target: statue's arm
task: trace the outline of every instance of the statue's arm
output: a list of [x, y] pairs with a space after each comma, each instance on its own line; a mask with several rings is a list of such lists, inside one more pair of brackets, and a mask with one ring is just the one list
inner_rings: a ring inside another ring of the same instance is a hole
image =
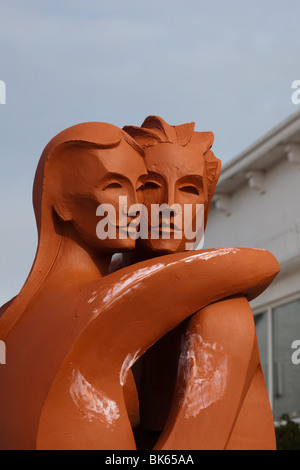
[[[188, 449], [205, 450], [223, 450], [227, 448], [238, 417], [246, 396], [255, 374], [260, 366], [260, 361], [254, 321], [252, 312], [248, 302], [243, 296], [220, 301], [206, 307], [192, 317], [182, 343], [178, 377], [174, 394], [174, 398], [167, 423], [155, 447], [156, 450]], [[265, 386], [263, 380], [252, 392], [252, 400], [255, 393], [257, 403], [261, 402], [261, 396], [265, 397]], [[269, 448], [274, 447], [274, 430], [272, 425], [267, 431], [268, 436], [264, 436], [264, 444]], [[267, 399], [261, 420], [267, 419], [270, 412], [270, 406]], [[245, 435], [253, 436], [250, 420]], [[260, 443], [251, 441], [247, 445], [260, 447]], [[258, 432], [259, 422], [254, 422], [255, 432]]]
[[[155, 342], [173, 328], [198, 310], [224, 297], [242, 293], [250, 298], [265, 289], [278, 272], [278, 263], [270, 253], [266, 252], [257, 253], [257, 250], [238, 250], [223, 252], [216, 250], [207, 256], [197, 253], [190, 256], [176, 255], [157, 259], [151, 264], [140, 263], [132, 270], [115, 273], [105, 278], [107, 285], [106, 301], [82, 332], [64, 361], [51, 387], [41, 416], [37, 441], [37, 448], [61, 448], [130, 449], [135, 447], [134, 441], [123, 396], [123, 386], [127, 372], [135, 361]], [[218, 273], [216, 273], [216, 260], [218, 264]], [[107, 287], [112, 282], [111, 290]]]

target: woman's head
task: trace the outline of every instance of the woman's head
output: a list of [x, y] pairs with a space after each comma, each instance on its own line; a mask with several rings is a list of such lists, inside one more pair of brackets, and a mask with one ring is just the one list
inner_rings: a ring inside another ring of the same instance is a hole
[[33, 200], [38, 232], [38, 246], [36, 256], [30, 273], [21, 291], [0, 320], [1, 336], [4, 338], [18, 320], [32, 297], [38, 290], [52, 270], [62, 243], [65, 223], [71, 224], [85, 243], [100, 252], [114, 252], [134, 248], [134, 241], [131, 237], [119, 237], [118, 227], [115, 240], [97, 238], [96, 227], [100, 219], [96, 215], [96, 209], [100, 204], [107, 203], [118, 210], [118, 195], [126, 195], [129, 201], [135, 202], [136, 192], [146, 172], [141, 149], [130, 136], [116, 126], [98, 122], [91, 122], [73, 126], [61, 132], [50, 141], [42, 153], [36, 172], [33, 191]]

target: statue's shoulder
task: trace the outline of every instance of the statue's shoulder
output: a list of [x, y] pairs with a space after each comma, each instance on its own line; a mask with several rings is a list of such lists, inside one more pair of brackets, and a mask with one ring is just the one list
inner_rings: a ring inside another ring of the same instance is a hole
[[276, 258], [272, 253], [268, 251], [263, 249], [242, 247], [222, 247], [220, 248], [213, 248], [205, 250], [206, 249], [193, 252], [193, 254], [204, 260], [214, 259], [217, 263], [218, 259], [228, 259], [229, 262], [238, 262], [243, 264], [241, 265], [247, 265], [256, 264], [258, 269], [261, 266], [268, 266], [272, 269], [273, 268], [275, 272], [279, 272], [280, 266]]
[[12, 303], [16, 297], [15, 297], [11, 299], [4, 304], [0, 307], [0, 319], [4, 314], [5, 312], [9, 307]]
[[264, 249], [240, 247], [225, 247], [198, 251], [194, 254], [204, 261], [213, 261], [214, 269], [214, 274], [216, 283], [219, 277], [223, 278], [226, 273], [227, 280], [231, 280], [233, 283], [240, 279], [245, 287], [246, 296], [248, 300], [252, 300], [264, 291], [278, 274], [280, 270], [280, 266], [275, 256], [270, 252]]

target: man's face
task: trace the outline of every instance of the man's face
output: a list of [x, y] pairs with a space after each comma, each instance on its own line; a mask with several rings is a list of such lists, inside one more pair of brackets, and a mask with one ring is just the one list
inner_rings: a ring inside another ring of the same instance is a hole
[[[204, 160], [194, 147], [184, 147], [177, 144], [161, 143], [145, 149], [145, 163], [149, 175], [144, 190], [144, 204], [147, 208], [148, 214], [148, 239], [139, 240], [139, 244], [149, 251], [161, 254], [178, 252], [186, 250], [186, 242], [194, 241], [187, 238], [188, 229], [195, 230], [196, 213], [199, 206], [207, 203], [207, 190], [204, 172]], [[161, 205], [166, 203], [170, 209], [173, 204], [176, 211], [166, 211], [158, 213], [154, 209], [153, 205]], [[184, 217], [185, 211], [188, 216], [186, 205], [190, 205], [191, 212], [190, 217]], [[156, 220], [152, 215], [156, 212]]]

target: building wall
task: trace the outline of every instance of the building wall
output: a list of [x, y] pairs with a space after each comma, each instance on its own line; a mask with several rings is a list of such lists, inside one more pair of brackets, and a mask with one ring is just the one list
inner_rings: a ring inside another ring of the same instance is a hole
[[289, 258], [296, 253], [300, 254], [300, 165], [289, 163], [283, 154], [282, 160], [265, 172], [265, 194], [260, 194], [259, 190], [251, 189], [247, 183], [230, 196], [230, 204], [231, 214], [227, 216], [212, 205], [209, 216], [205, 237], [205, 247], [228, 246], [252, 246], [258, 248], [266, 248], [273, 252], [279, 262]]
[[281, 271], [268, 289], [251, 303], [254, 316], [266, 383], [275, 421], [278, 421], [283, 413], [289, 413], [292, 418], [300, 421], [300, 366], [292, 363], [291, 358], [293, 351], [291, 347], [293, 340], [300, 340], [300, 165], [289, 162], [283, 150], [282, 158], [265, 172], [263, 193], [250, 187], [247, 181], [229, 196], [229, 215], [219, 210], [212, 203], [205, 235], [204, 248], [231, 246], [259, 248], [272, 252], [280, 263]]
[[[282, 272], [278, 277], [283, 283], [281, 295], [284, 295], [284, 277], [292, 271], [285, 267], [300, 255], [300, 166], [289, 162], [283, 153], [282, 159], [265, 173], [265, 191], [262, 195], [258, 190], [250, 188], [247, 182], [230, 195], [230, 216], [219, 210], [212, 204], [205, 233], [204, 248], [228, 246], [261, 248], [272, 252], [282, 266]], [[286, 285], [287, 291], [291, 290]]]

